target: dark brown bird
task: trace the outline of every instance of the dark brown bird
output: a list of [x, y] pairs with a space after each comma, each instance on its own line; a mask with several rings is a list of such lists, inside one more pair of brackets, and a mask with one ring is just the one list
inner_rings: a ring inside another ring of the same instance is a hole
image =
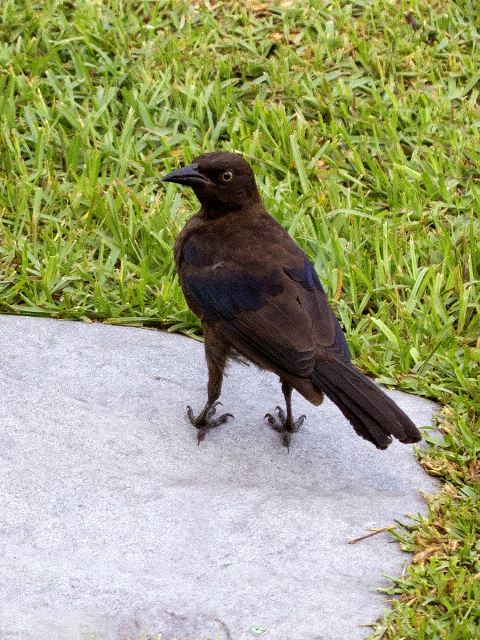
[[292, 433], [298, 430], [306, 416], [294, 420], [291, 405], [292, 388], [316, 405], [320, 405], [325, 394], [335, 402], [359, 435], [385, 450], [393, 436], [405, 444], [421, 440], [420, 433], [405, 413], [373, 382], [352, 365], [347, 344], [338, 321], [328, 304], [326, 296], [312, 264], [283, 228], [265, 210], [259, 195], [251, 167], [240, 155], [215, 151], [198, 157], [189, 165], [169, 173], [162, 180], [192, 187], [201, 204], [201, 210], [189, 220], [178, 237], [174, 253], [181, 286], [189, 306], [202, 320], [208, 369], [208, 399], [204, 408], [196, 418], [191, 408], [187, 407], [189, 419], [198, 430], [198, 443], [202, 440], [207, 430], [225, 422], [231, 414], [215, 417], [225, 367], [229, 356], [240, 356], [279, 375], [286, 404], [286, 413], [277, 406], [276, 415], [266, 414], [269, 424], [282, 435], [283, 442], [288, 448]]

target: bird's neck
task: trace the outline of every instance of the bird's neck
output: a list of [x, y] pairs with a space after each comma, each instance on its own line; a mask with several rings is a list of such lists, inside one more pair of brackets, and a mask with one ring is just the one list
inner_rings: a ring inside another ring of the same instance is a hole
[[241, 203], [229, 204], [216, 202], [203, 202], [199, 212], [199, 216], [206, 219], [211, 220], [222, 218], [226, 216], [235, 216], [248, 217], [260, 214], [265, 209], [258, 193], [257, 196], [249, 198], [247, 201]]

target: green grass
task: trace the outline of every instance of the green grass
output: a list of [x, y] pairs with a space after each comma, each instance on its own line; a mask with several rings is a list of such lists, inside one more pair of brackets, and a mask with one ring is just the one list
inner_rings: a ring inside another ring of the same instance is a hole
[[243, 152], [254, 165], [265, 204], [312, 258], [344, 327], [357, 364], [385, 384], [436, 399], [447, 406], [438, 424], [444, 439], [430, 435], [428, 451], [418, 454], [425, 469], [445, 482], [442, 491], [430, 501], [429, 517], [396, 534], [416, 560], [401, 578], [392, 578], [393, 607], [372, 633], [376, 639], [465, 639], [480, 637], [480, 365], [480, 14], [475, 0], [431, 2], [424, 0], [371, 0], [291, 2], [171, 2], [139, 0], [2, 1], [0, 11], [0, 312], [163, 326], [195, 335], [200, 324], [186, 307], [174, 273], [171, 248], [176, 235], [196, 206], [194, 196], [158, 182], [164, 172], [206, 150], [221, 148]]

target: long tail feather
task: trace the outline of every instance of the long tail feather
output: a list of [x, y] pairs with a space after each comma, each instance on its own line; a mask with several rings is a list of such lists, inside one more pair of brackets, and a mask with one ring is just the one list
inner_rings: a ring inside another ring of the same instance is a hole
[[373, 443], [380, 449], [386, 449], [391, 442], [393, 436], [403, 443], [411, 443], [421, 441], [421, 434], [407, 415], [373, 382], [350, 364], [335, 360], [333, 361], [317, 361], [312, 379], [313, 383], [327, 395], [340, 409], [345, 416], [351, 423], [357, 434]]

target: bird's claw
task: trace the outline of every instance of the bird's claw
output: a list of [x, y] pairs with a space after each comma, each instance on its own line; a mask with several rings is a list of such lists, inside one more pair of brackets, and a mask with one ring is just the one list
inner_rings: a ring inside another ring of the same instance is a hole
[[219, 406], [223, 406], [222, 402], [218, 401], [217, 401], [213, 403], [207, 412], [206, 417], [207, 420], [213, 416], [216, 412], [216, 407]]
[[212, 418], [216, 411], [216, 407], [223, 404], [219, 401], [217, 401], [210, 406], [205, 413], [205, 409], [199, 416], [195, 417], [191, 407], [187, 405], [187, 414], [191, 423], [197, 430], [197, 446], [204, 439], [207, 431], [228, 421], [228, 418], [234, 418], [233, 414], [229, 413], [225, 413], [212, 420]]
[[279, 432], [285, 431], [284, 426], [286, 423], [286, 415], [282, 408], [276, 405], [275, 409], [276, 415], [269, 413], [267, 413], [264, 418], [268, 421], [271, 427], [275, 430]]
[[268, 422], [271, 428], [281, 434], [283, 444], [289, 452], [289, 446], [291, 441], [292, 433], [297, 432], [306, 419], [306, 415], [302, 415], [295, 421], [289, 421], [284, 411], [278, 406], [275, 409], [276, 416], [270, 413], [265, 414], [265, 418]]

